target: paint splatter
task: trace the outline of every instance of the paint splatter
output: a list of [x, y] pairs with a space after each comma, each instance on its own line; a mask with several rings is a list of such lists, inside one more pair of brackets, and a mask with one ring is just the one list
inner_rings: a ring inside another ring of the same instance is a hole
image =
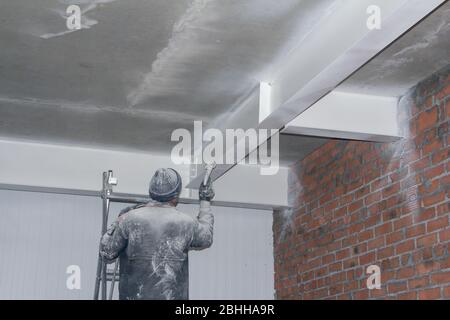
[[432, 30], [426, 35], [423, 37], [423, 41], [418, 42], [406, 47], [394, 54], [394, 57], [400, 56], [410, 52], [412, 51], [413, 52], [417, 50], [426, 48], [430, 45], [435, 41], [439, 39], [438, 35], [443, 31], [444, 32], [448, 30], [450, 25], [447, 21], [442, 21], [437, 27], [436, 29]]
[[161, 291], [167, 300], [172, 300], [176, 298], [174, 293], [177, 287], [177, 274], [179, 274], [187, 255], [184, 249], [186, 245], [185, 237], [176, 237], [174, 238], [168, 238], [162, 242], [158, 249], [153, 256], [152, 263], [153, 272], [151, 275], [155, 274], [161, 279], [155, 284]]
[[173, 62], [172, 57], [174, 55], [180, 50], [180, 43], [193, 36], [193, 31], [190, 30], [190, 27], [194, 21], [198, 20], [202, 15], [202, 11], [207, 5], [207, 4], [214, 0], [194, 0], [187, 10], [173, 27], [172, 34], [167, 46], [157, 54], [157, 58], [153, 61], [150, 72], [144, 76], [143, 80], [138, 87], [129, 94], [127, 98], [131, 106], [132, 107], [143, 101], [147, 97], [150, 89], [155, 87], [155, 82], [160, 76], [165, 66], [170, 64]]

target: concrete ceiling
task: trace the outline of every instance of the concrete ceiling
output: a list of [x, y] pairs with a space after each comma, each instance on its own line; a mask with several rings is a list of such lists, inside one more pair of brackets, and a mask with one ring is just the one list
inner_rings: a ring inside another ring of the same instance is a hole
[[338, 90], [358, 93], [385, 96], [400, 96], [421, 81], [450, 63], [450, 2], [447, 2], [392, 44], [340, 86]]
[[[227, 0], [157, 0], [153, 1], [131, 0], [16, 0], [0, 2], [0, 40], [3, 45], [0, 54], [0, 137], [146, 152], [169, 152], [173, 145], [169, 136], [175, 128], [192, 128], [194, 120], [203, 120], [205, 127], [236, 108], [239, 101], [257, 87], [273, 64], [297, 43], [299, 35], [308, 33], [319, 17], [330, 12], [336, 0]], [[449, 34], [448, 3], [359, 71], [341, 86], [343, 90], [382, 95], [399, 95], [428, 75], [448, 63]], [[305, 137], [281, 136], [281, 155], [284, 165], [298, 160], [327, 140]], [[67, 31], [64, 15], [66, 7], [71, 3], [79, 4], [83, 11], [83, 28], [78, 31]]]

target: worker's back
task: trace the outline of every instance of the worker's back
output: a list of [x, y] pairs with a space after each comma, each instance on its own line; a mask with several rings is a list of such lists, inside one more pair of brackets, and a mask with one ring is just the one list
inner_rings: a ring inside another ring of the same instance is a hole
[[120, 276], [119, 293], [120, 299], [188, 299], [188, 261], [187, 256], [189, 249], [200, 250], [211, 246], [213, 239], [213, 232], [214, 218], [211, 212], [210, 202], [214, 195], [210, 180], [200, 185], [199, 194], [200, 205], [199, 214], [195, 218], [180, 212], [175, 208], [181, 189], [181, 176], [172, 168], [167, 169], [161, 168], [156, 171], [150, 183], [149, 193], [152, 200], [144, 206], [124, 209], [119, 217], [102, 237], [100, 251], [101, 256], [110, 263], [120, 255]]
[[198, 217], [194, 218], [177, 210], [174, 206], [153, 203], [130, 211], [119, 217], [118, 221], [108, 231], [102, 238], [102, 256], [110, 260], [120, 256], [120, 276], [119, 291], [120, 299], [188, 299], [188, 249], [203, 249], [209, 247], [212, 243], [214, 219], [210, 211], [209, 202], [202, 202]]
[[144, 207], [128, 212], [123, 219], [123, 229], [128, 235], [128, 243], [126, 249], [120, 256], [120, 299], [188, 299], [188, 265], [187, 254], [192, 238], [195, 224], [194, 219], [172, 207]]

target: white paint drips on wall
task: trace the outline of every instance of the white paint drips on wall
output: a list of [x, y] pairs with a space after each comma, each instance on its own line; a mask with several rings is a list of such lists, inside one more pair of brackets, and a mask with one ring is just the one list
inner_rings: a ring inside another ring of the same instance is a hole
[[290, 190], [291, 190], [288, 194], [288, 203], [289, 209], [282, 210], [278, 213], [281, 215], [282, 219], [281, 229], [277, 241], [278, 244], [284, 239], [288, 232], [295, 232], [295, 224], [294, 220], [296, 215], [296, 210], [299, 206], [298, 202], [302, 193], [304, 189], [301, 181], [294, 168], [290, 168], [288, 176], [289, 182], [288, 182]]
[[294, 220], [294, 209], [290, 208], [288, 209], [281, 210], [279, 214], [282, 216], [282, 223], [280, 232], [276, 243], [280, 243], [286, 236], [289, 231], [293, 231], [295, 227]]
[[[393, 157], [401, 160], [405, 157], [405, 152], [408, 146], [408, 139], [412, 139], [412, 134], [409, 120], [411, 107], [414, 103], [412, 96], [413, 89], [399, 99], [399, 107], [400, 109], [398, 121], [401, 134], [405, 139], [399, 141], [393, 145], [394, 151]], [[408, 210], [413, 211], [420, 208], [420, 203], [418, 197], [418, 185], [415, 185], [406, 190], [402, 190], [402, 195], [405, 199], [406, 203], [405, 206]], [[408, 173], [411, 177], [417, 175], [416, 169], [412, 165], [408, 165]], [[414, 147], [414, 152], [416, 157], [420, 158], [420, 150]]]

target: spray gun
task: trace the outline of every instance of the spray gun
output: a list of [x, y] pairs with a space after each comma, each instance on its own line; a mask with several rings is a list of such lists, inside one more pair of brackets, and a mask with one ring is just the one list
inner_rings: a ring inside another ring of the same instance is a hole
[[205, 177], [204, 175], [203, 185], [207, 186], [206, 185], [210, 176], [212, 172], [215, 168], [217, 163], [213, 162], [209, 164], [206, 164], [205, 169]]
[[208, 164], [206, 165], [205, 170], [205, 174], [202, 185], [200, 186], [199, 191], [199, 198], [200, 200], [204, 200], [211, 201], [211, 200], [214, 196], [214, 192], [210, 184], [209, 186], [208, 183], [210, 176], [212, 172], [216, 166], [217, 165], [213, 162], [214, 163]]

